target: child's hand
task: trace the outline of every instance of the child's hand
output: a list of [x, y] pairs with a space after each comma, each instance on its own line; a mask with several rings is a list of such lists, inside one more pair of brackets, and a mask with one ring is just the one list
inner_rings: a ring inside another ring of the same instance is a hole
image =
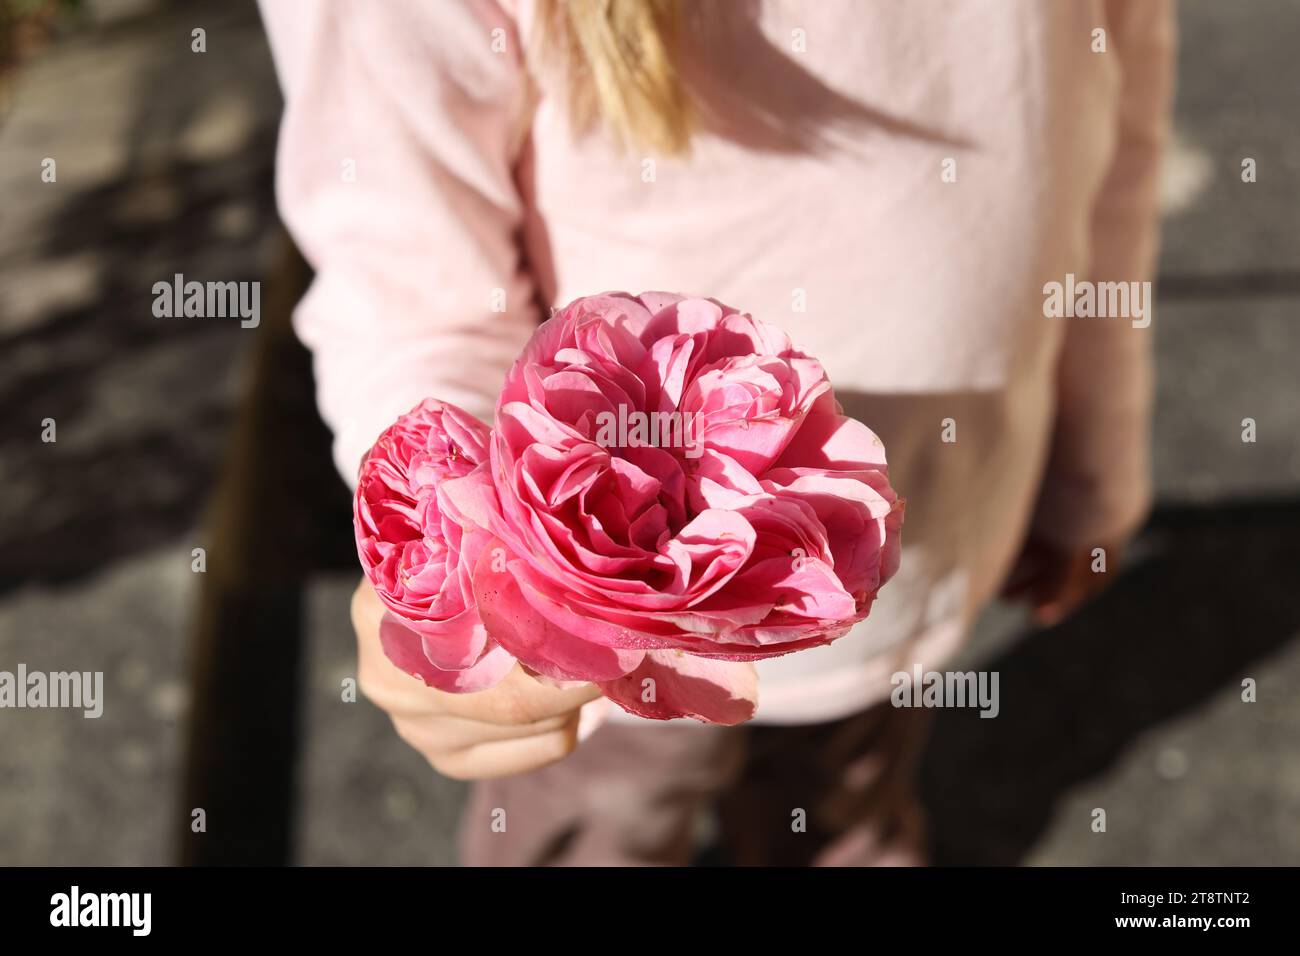
[[579, 707], [601, 696], [595, 684], [562, 691], [529, 678], [518, 666], [500, 684], [483, 692], [457, 695], [436, 690], [397, 669], [385, 656], [378, 635], [384, 608], [368, 582], [362, 579], [352, 599], [352, 618], [358, 641], [358, 684], [367, 697], [390, 716], [399, 736], [419, 752], [442, 774], [458, 779], [481, 779], [522, 773], [559, 760], [573, 750], [577, 742]]
[[1126, 542], [1121, 541], [1099, 544], [1105, 553], [1105, 571], [1094, 571], [1094, 547], [1068, 551], [1043, 540], [1031, 537], [1008, 577], [1001, 596], [1013, 600], [1023, 599], [1029, 604], [1035, 623], [1045, 627], [1057, 624], [1107, 586], [1110, 576], [1118, 565]]

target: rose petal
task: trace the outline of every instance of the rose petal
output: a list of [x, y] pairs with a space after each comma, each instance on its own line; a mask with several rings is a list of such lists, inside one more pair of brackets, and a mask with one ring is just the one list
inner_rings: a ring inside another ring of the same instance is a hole
[[439, 487], [438, 492], [451, 517], [462, 524], [471, 523], [485, 530], [490, 530], [499, 511], [497, 497], [486, 464], [462, 477], [443, 481]]
[[753, 717], [757, 704], [757, 673], [751, 664], [704, 659], [673, 651], [649, 651], [640, 666], [623, 677], [599, 684], [605, 695], [629, 713], [652, 719], [690, 717], [709, 723], [727, 725], [739, 724]]
[[500, 646], [494, 646], [470, 667], [458, 670], [447, 670], [436, 667], [424, 654], [425, 643], [419, 635], [394, 615], [386, 613], [381, 620], [379, 635], [382, 647], [389, 660], [405, 673], [420, 679], [428, 686], [451, 693], [470, 693], [488, 689], [501, 681], [515, 665], [515, 659]]
[[440, 621], [416, 620], [405, 618], [388, 611], [385, 616], [418, 636], [423, 644], [422, 656], [434, 666], [444, 670], [456, 670], [470, 667], [483, 656], [489, 642], [488, 636], [476, 610], [472, 607], [449, 619]]
[[479, 612], [489, 634], [526, 666], [552, 679], [597, 681], [609, 680], [627, 673], [640, 663], [643, 651], [611, 648], [592, 643], [556, 627], [527, 602], [516, 579], [518, 562], [506, 559], [507, 550], [498, 540], [486, 545], [474, 572], [474, 579]]

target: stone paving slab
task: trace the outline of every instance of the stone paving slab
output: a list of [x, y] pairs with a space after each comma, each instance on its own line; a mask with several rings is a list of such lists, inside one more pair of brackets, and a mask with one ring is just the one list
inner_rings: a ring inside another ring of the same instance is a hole
[[175, 828], [181, 728], [188, 697], [184, 646], [197, 587], [188, 548], [183, 544], [119, 562], [105, 571], [74, 583], [26, 587], [9, 593], [0, 604], [0, 670], [14, 673], [20, 663], [32, 671], [103, 672], [103, 716], [87, 719], [81, 711], [61, 709], [4, 709], [0, 718], [0, 865], [163, 865], [172, 862], [171, 835]]

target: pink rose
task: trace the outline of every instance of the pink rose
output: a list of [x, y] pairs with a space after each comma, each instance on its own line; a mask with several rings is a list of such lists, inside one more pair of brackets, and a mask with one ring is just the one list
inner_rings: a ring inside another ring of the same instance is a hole
[[427, 399], [382, 434], [361, 465], [354, 503], [354, 522], [358, 553], [364, 571], [387, 610], [380, 627], [380, 640], [388, 657], [403, 670], [435, 687], [451, 691], [475, 691], [495, 684], [513, 667], [514, 659], [488, 636], [477, 611], [470, 573], [487, 538], [480, 529], [459, 519], [439, 492], [443, 480], [467, 475], [488, 456], [489, 430], [484, 424], [454, 406]]
[[756, 689], [751, 661], [828, 643], [866, 616], [878, 590], [898, 567], [903, 504], [888, 483], [883, 446], [867, 427], [843, 415], [819, 362], [795, 350], [783, 332], [713, 301], [652, 292], [637, 297], [619, 293], [577, 299], [539, 328], [510, 373], [497, 404], [489, 463], [441, 486], [456, 513], [491, 535], [475, 560], [473, 579], [479, 613], [494, 639], [533, 672], [556, 681], [590, 680], [627, 711], [651, 717], [690, 716], [733, 724], [752, 716]]

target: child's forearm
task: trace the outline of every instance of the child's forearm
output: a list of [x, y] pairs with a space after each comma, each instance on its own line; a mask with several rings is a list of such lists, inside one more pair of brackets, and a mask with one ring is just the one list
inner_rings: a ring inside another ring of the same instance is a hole
[[1159, 231], [1158, 187], [1161, 157], [1169, 126], [1174, 60], [1174, 20], [1167, 0], [1127, 4], [1113, 1], [1106, 6], [1110, 14], [1111, 54], [1118, 57], [1122, 84], [1120, 122], [1113, 161], [1094, 207], [1091, 238], [1092, 258], [1088, 279], [1095, 283], [1123, 283], [1130, 290], [1129, 315], [1069, 318], [1059, 365], [1057, 427], [1036, 520], [1036, 533], [1067, 547], [1125, 536], [1141, 521], [1151, 501], [1150, 432], [1153, 382], [1151, 293]]
[[532, 282], [522, 265], [517, 238], [524, 211], [514, 180], [520, 112], [527, 108], [526, 88], [512, 36], [506, 56], [465, 38], [488, 37], [494, 26], [483, 19], [501, 14], [490, 4], [432, 4], [396, 0], [349, 9], [347, 4], [264, 4], [263, 10], [286, 100], [278, 157], [277, 197], [284, 220], [317, 275], [311, 290], [295, 312], [295, 329], [313, 352], [320, 412], [335, 433], [335, 459], [346, 480], [353, 482], [361, 457], [381, 431], [400, 414], [431, 393], [486, 418], [506, 372], [537, 321]]

